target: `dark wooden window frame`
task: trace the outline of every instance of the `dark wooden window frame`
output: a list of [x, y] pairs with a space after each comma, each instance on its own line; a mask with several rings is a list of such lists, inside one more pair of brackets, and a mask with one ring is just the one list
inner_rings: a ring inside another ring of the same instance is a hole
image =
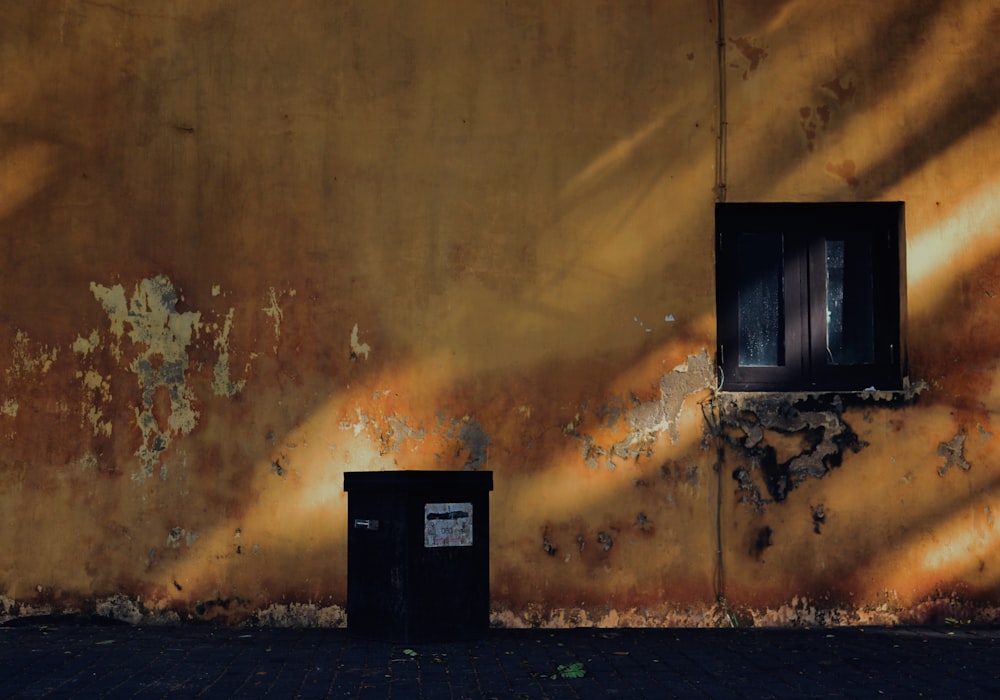
[[[723, 391], [863, 391], [873, 387], [879, 390], [900, 390], [906, 371], [905, 324], [906, 315], [904, 206], [902, 202], [851, 202], [847, 203], [721, 203], [716, 205], [716, 275], [718, 354]], [[738, 235], [749, 233], [782, 234], [783, 245], [784, 306], [779, 331], [784, 337], [784, 357], [781, 366], [744, 366], [739, 361], [739, 283], [741, 263], [737, 248]], [[866, 364], [834, 364], [828, 361], [826, 311], [826, 240], [843, 238], [870, 243], [873, 283], [872, 310], [874, 337], [874, 357]]]

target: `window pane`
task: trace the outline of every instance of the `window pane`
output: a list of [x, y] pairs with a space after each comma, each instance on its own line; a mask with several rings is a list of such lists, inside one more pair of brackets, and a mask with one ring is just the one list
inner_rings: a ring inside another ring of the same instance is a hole
[[784, 307], [783, 272], [783, 242], [781, 234], [744, 233], [739, 236], [738, 250], [739, 260], [739, 296], [738, 300], [739, 330], [739, 365], [744, 366], [784, 366], [784, 354], [783, 311]]
[[836, 365], [853, 365], [872, 364], [874, 359], [873, 286], [871, 240], [866, 238], [847, 237], [826, 240], [827, 353], [829, 363]]

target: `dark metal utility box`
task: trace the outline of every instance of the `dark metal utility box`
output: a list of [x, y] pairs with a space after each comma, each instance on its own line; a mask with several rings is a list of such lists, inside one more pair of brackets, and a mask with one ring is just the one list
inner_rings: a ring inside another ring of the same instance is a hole
[[416, 642], [475, 638], [486, 635], [489, 625], [489, 493], [493, 487], [493, 474], [487, 471], [388, 471], [380, 472], [346, 472], [343, 486], [348, 495], [348, 589], [347, 604], [348, 632], [361, 637], [391, 641]]

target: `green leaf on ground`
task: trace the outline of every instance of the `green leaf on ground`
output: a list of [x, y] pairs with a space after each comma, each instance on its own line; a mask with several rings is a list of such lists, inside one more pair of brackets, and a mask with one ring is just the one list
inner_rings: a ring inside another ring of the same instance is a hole
[[585, 670], [582, 662], [576, 662], [566, 665], [559, 665], [557, 668], [557, 672], [551, 676], [552, 679], [561, 678], [583, 678], [586, 674], [586, 670]]

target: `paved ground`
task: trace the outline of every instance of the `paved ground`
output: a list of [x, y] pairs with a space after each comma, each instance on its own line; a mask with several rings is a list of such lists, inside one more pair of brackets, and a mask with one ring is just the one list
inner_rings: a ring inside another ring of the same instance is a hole
[[202, 697], [337, 698], [780, 698], [850, 697], [1000, 698], [1000, 628], [846, 628], [811, 630], [719, 629], [516, 631], [493, 630], [483, 641], [411, 645], [357, 641], [342, 630], [217, 628], [204, 626], [138, 627], [82, 619], [18, 620], [0, 627], [0, 695], [7, 697], [126, 698]]

